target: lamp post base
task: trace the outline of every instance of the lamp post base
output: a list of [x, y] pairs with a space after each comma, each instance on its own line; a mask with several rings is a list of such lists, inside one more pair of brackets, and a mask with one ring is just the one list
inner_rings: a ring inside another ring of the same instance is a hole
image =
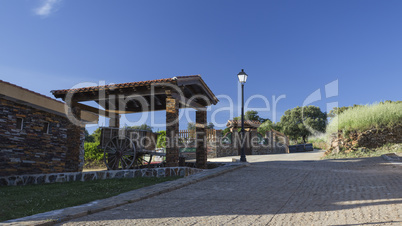
[[246, 157], [245, 156], [241, 156], [240, 161], [241, 162], [247, 162]]

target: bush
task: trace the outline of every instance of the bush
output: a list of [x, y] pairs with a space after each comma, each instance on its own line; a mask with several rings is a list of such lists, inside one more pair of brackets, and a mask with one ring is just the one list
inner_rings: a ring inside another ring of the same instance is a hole
[[327, 143], [325, 137], [326, 136], [315, 136], [313, 137], [309, 137], [308, 139], [308, 143], [312, 143], [315, 150], [316, 149], [327, 149]]
[[165, 148], [166, 146], [166, 131], [162, 130], [163, 131], [159, 131], [159, 134], [157, 140], [157, 148]]
[[103, 152], [102, 150], [97, 148], [98, 144], [99, 145], [101, 144], [98, 142], [86, 142], [84, 145], [85, 152], [84, 159], [85, 157], [85, 162], [91, 161], [102, 161], [103, 159]]

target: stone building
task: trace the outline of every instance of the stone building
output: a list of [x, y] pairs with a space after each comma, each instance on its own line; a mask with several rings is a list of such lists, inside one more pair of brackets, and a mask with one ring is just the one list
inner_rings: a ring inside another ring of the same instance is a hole
[[[73, 124], [66, 116], [64, 103], [7, 82], [0, 80], [0, 176], [47, 173], [68, 172], [74, 172], [81, 171], [83, 167], [84, 149], [83, 150], [84, 132], [84, 128]], [[88, 122], [97, 122], [98, 116], [88, 112], [82, 111], [80, 116], [83, 121]]]

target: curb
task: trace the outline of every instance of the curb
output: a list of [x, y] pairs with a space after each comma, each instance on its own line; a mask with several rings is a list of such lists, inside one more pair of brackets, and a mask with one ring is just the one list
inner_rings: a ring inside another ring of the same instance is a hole
[[106, 199], [98, 200], [85, 204], [47, 212], [21, 218], [10, 220], [0, 223], [0, 225], [52, 225], [73, 219], [110, 209], [127, 204], [139, 201], [159, 195], [205, 180], [251, 165], [248, 163], [232, 163], [214, 169], [208, 170], [182, 178], [173, 181], [169, 181], [123, 193]]

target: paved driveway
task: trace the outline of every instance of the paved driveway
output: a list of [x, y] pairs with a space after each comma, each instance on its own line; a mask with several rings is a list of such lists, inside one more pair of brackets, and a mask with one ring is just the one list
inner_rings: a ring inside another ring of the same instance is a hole
[[380, 158], [367, 158], [348, 160], [317, 160], [322, 153], [318, 152], [264, 156], [248, 156], [250, 166], [161, 195], [138, 202], [90, 215], [64, 223], [68, 225], [192, 225], [333, 225], [354, 225], [369, 224], [402, 225], [402, 166], [394, 165], [384, 161]]

